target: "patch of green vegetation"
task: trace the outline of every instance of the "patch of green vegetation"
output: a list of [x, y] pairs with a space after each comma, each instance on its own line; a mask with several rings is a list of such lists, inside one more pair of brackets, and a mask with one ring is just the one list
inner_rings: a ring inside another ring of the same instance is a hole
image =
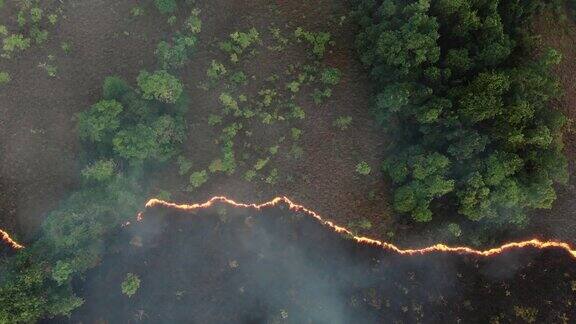
[[87, 166], [83, 169], [81, 173], [83, 178], [87, 181], [92, 182], [106, 182], [110, 180], [115, 175], [116, 171], [116, 162], [113, 160], [98, 160], [92, 164]]
[[171, 14], [177, 11], [178, 7], [176, 0], [154, 0], [154, 3], [159, 12], [166, 15]]
[[138, 5], [135, 5], [130, 11], [131, 15], [134, 17], [139, 17], [144, 15], [145, 13], [145, 12], [144, 8]]
[[217, 62], [216, 60], [212, 60], [212, 61], [207, 71], [207, 75], [210, 79], [215, 80], [216, 80], [227, 74], [227, 70], [225, 66], [221, 63]]
[[140, 286], [141, 282], [138, 275], [131, 273], [127, 273], [127, 274], [124, 280], [121, 285], [122, 293], [129, 297], [131, 297], [136, 293]]
[[181, 155], [177, 158], [176, 162], [178, 166], [178, 172], [181, 176], [182, 175], [188, 174], [188, 173], [191, 169], [193, 165], [193, 162]]
[[161, 41], [157, 46], [155, 53], [159, 63], [163, 69], [175, 69], [184, 66], [187, 62], [191, 53], [196, 47], [197, 40], [196, 36], [177, 33], [172, 39], [171, 42]]
[[7, 72], [2, 71], [1, 73], [0, 71], [0, 86], [6, 84], [11, 81], [11, 77], [9, 73]]
[[356, 172], [361, 175], [369, 175], [371, 172], [371, 168], [369, 164], [367, 162], [363, 161], [359, 163], [358, 163], [356, 167]]
[[201, 171], [193, 172], [190, 176], [189, 180], [191, 188], [194, 189], [198, 188], [208, 181], [208, 174], [205, 169]]
[[330, 33], [324, 32], [313, 32], [307, 31], [301, 27], [298, 27], [294, 32], [295, 37], [299, 41], [305, 41], [312, 46], [312, 52], [317, 58], [322, 59], [326, 51], [326, 47], [329, 45], [331, 37]]
[[333, 126], [343, 131], [348, 129], [352, 123], [352, 119], [353, 120], [351, 116], [340, 116], [333, 122]]
[[323, 70], [321, 76], [321, 80], [324, 84], [331, 85], [333, 86], [338, 84], [339, 83], [341, 79], [341, 75], [342, 75], [339, 69], [331, 67], [330, 67]]
[[64, 53], [68, 55], [69, 54], [72, 52], [72, 48], [69, 42], [62, 42], [61, 44], [61, 48]]
[[154, 99], [166, 103], [172, 104], [176, 103], [182, 94], [183, 90], [183, 86], [179, 79], [164, 70], [159, 70], [152, 73], [145, 71], [141, 71], [137, 79], [139, 87], [142, 91], [142, 97], [149, 100]]
[[332, 91], [330, 88], [326, 88], [323, 90], [315, 89], [311, 96], [315, 104], [319, 105], [323, 103], [324, 101], [332, 96]]
[[275, 45], [268, 46], [268, 49], [272, 51], [276, 51], [281, 52], [285, 50], [285, 49], [289, 44], [289, 39], [283, 36], [282, 33], [281, 29], [276, 27], [270, 27], [269, 30], [272, 36], [276, 43]]
[[447, 225], [447, 227], [448, 231], [455, 237], [459, 237], [462, 235], [462, 231], [459, 225], [455, 223], [451, 223]]
[[233, 63], [238, 63], [245, 51], [251, 47], [261, 42], [260, 34], [255, 28], [251, 28], [251, 29], [245, 32], [237, 31], [231, 34], [229, 40], [220, 43], [220, 49], [229, 54], [230, 61]]
[[24, 51], [30, 47], [30, 39], [25, 37], [21, 34], [13, 34], [3, 39], [3, 57], [9, 58], [19, 51]]

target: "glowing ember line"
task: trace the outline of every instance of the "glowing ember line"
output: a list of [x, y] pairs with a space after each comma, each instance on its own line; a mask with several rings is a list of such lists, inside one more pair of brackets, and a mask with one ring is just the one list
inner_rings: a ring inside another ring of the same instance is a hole
[[0, 239], [8, 245], [15, 249], [20, 249], [24, 248], [24, 246], [18, 243], [13, 239], [12, 239], [8, 233], [0, 229]]
[[[326, 220], [317, 213], [301, 205], [296, 204], [286, 197], [277, 197], [269, 201], [260, 204], [250, 203], [240, 203], [223, 196], [216, 196], [205, 202], [188, 205], [189, 204], [177, 204], [164, 201], [157, 199], [152, 199], [147, 202], [146, 207], [149, 208], [158, 206], [176, 209], [183, 211], [191, 211], [209, 208], [215, 203], [225, 203], [234, 207], [258, 209], [275, 206], [281, 203], [285, 203], [292, 211], [304, 213], [315, 218], [321, 223], [339, 233], [343, 233], [351, 236], [355, 240], [360, 243], [375, 245], [402, 255], [413, 255], [440, 252], [475, 255], [488, 257], [503, 253], [508, 250], [530, 247], [540, 249], [557, 248], [562, 249], [568, 252], [572, 258], [576, 259], [576, 250], [566, 243], [555, 241], [543, 241], [536, 239], [525, 241], [508, 243], [496, 248], [485, 250], [478, 250], [464, 246], [448, 246], [443, 244], [439, 244], [419, 249], [402, 249], [390, 243], [376, 240], [365, 237], [356, 236], [348, 229], [337, 225], [330, 221]], [[142, 214], [138, 214], [138, 219], [142, 219]]]

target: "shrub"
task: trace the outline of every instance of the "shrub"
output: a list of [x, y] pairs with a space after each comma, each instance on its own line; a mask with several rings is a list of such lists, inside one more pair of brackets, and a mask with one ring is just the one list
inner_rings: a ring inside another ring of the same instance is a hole
[[255, 178], [257, 174], [256, 171], [252, 170], [247, 170], [244, 175], [244, 179], [249, 182], [250, 182]]
[[198, 171], [191, 174], [189, 179], [190, 183], [193, 188], [197, 188], [206, 183], [208, 179], [208, 175], [205, 169], [201, 171]]
[[294, 33], [295, 37], [300, 41], [304, 40], [305, 41], [312, 45], [312, 50], [313, 54], [315, 54], [317, 58], [321, 58], [325, 55], [326, 47], [330, 41], [331, 37], [330, 33], [322, 32], [311, 32], [307, 31], [300, 27], [298, 27]]
[[174, 13], [177, 9], [177, 4], [176, 0], [154, 0], [154, 3], [158, 10], [163, 14], [170, 14]]
[[241, 71], [240, 71], [233, 73], [230, 77], [230, 81], [236, 85], [237, 86], [246, 85], [248, 80], [248, 79], [245, 73]]
[[218, 79], [227, 73], [227, 71], [226, 67], [222, 64], [214, 60], [213, 59], [207, 71], [207, 75], [210, 79], [214, 80]]
[[327, 68], [322, 72], [321, 77], [321, 81], [326, 84], [329, 85], [336, 85], [340, 82], [341, 78], [341, 73], [339, 69], [330, 67], [331, 68]]
[[359, 163], [358, 163], [356, 167], [356, 172], [362, 175], [369, 175], [371, 172], [371, 168], [367, 162], [363, 161]]
[[319, 105], [323, 103], [325, 99], [330, 98], [332, 95], [332, 90], [329, 88], [327, 88], [323, 90], [315, 89], [311, 96], [312, 96], [313, 100], [315, 104]]
[[214, 126], [219, 124], [222, 123], [222, 117], [217, 115], [211, 114], [208, 118], [208, 123], [210, 126]]
[[192, 161], [191, 161], [183, 156], [179, 156], [177, 159], [177, 164], [179, 168], [179, 173], [180, 175], [184, 175], [188, 173], [192, 167], [193, 165]]
[[237, 102], [230, 94], [226, 93], [220, 93], [222, 94], [218, 97], [221, 103], [224, 107], [224, 112], [227, 114], [234, 111], [235, 112], [239, 111], [239, 107]]
[[146, 99], [154, 99], [166, 103], [176, 103], [182, 94], [183, 90], [183, 87], [179, 79], [178, 79], [163, 69], [152, 73], [145, 71], [141, 71], [138, 77], [137, 81], [142, 93], [142, 97]]
[[267, 177], [266, 176], [265, 182], [269, 184], [273, 185], [277, 183], [279, 177], [278, 175], [278, 171], [275, 167], [274, 169], [272, 169]]
[[19, 34], [13, 34], [3, 39], [3, 50], [7, 55], [11, 55], [13, 52], [27, 50], [30, 46], [30, 40], [29, 38], [25, 38], [23, 35]]
[[37, 44], [42, 44], [47, 41], [48, 37], [48, 31], [44, 30], [41, 30], [36, 27], [33, 27], [30, 32], [31, 39], [32, 38], [35, 42]]
[[56, 24], [58, 20], [58, 16], [55, 14], [52, 14], [48, 15], [48, 20], [50, 23], [50, 24], [54, 25]]
[[195, 48], [198, 39], [194, 36], [186, 36], [178, 33], [176, 36], [172, 38], [172, 44], [165, 41], [161, 41], [156, 48], [155, 53], [160, 65], [164, 69], [172, 69], [181, 67], [187, 63], [190, 52]]
[[287, 84], [286, 87], [288, 89], [293, 93], [295, 93], [299, 92], [301, 84], [298, 80], [296, 80]]
[[202, 22], [199, 16], [200, 12], [198, 9], [192, 10], [191, 15], [187, 18], [184, 24], [184, 25], [188, 32], [192, 33], [193, 34], [197, 34], [201, 32], [202, 26]]
[[269, 160], [269, 158], [265, 158], [267, 159], [259, 159], [254, 166], [254, 168], [257, 172], [258, 171], [262, 169], [268, 164]]
[[144, 10], [141, 6], [137, 5], [135, 5], [130, 11], [131, 15], [134, 17], [136, 17], [143, 16], [145, 12], [144, 11]]
[[121, 285], [122, 293], [128, 296], [129, 297], [131, 297], [136, 293], [140, 286], [141, 281], [140, 280], [138, 276], [132, 273], [128, 273], [125, 278]]
[[462, 233], [462, 231], [459, 225], [455, 223], [449, 223], [447, 227], [448, 231], [455, 237], [460, 237]]
[[9, 73], [7, 72], [2, 72], [4, 71], [0, 72], [0, 85], [3, 85], [11, 81], [11, 78]]
[[61, 48], [64, 53], [66, 54], [70, 54], [72, 50], [70, 43], [66, 42], [62, 42], [61, 44]]
[[295, 128], [291, 128], [291, 136], [295, 141], [299, 140], [303, 132], [301, 129]]
[[220, 44], [220, 48], [224, 51], [230, 55], [230, 60], [234, 63], [238, 63], [240, 58], [245, 51], [247, 49], [251, 46], [256, 44], [260, 42], [260, 34], [255, 28], [251, 28], [249, 31], [245, 32], [236, 31], [230, 35], [230, 39]]
[[341, 130], [347, 130], [351, 124], [352, 122], [352, 117], [350, 116], [339, 116], [333, 123], [333, 125]]
[[42, 18], [43, 12], [43, 11], [41, 8], [37, 7], [33, 7], [30, 11], [30, 15], [32, 23], [36, 24], [39, 23]]

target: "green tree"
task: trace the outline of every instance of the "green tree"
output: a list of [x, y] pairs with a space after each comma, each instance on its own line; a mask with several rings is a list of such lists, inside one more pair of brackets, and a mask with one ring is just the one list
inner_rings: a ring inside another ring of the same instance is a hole
[[371, 0], [358, 0], [353, 14], [362, 29], [356, 39], [362, 62], [370, 67], [376, 93], [373, 108], [377, 120], [385, 126], [395, 144], [382, 168], [396, 184], [394, 206], [398, 211], [410, 214], [416, 221], [429, 221], [432, 216], [431, 203], [441, 197], [445, 206], [458, 206], [458, 212], [469, 219], [494, 224], [525, 224], [527, 208], [549, 208], [555, 199], [554, 184], [567, 182], [567, 162], [562, 153], [562, 128], [566, 119], [558, 112], [550, 109], [551, 100], [559, 95], [559, 85], [549, 69], [562, 59], [555, 50], [544, 51], [539, 57], [534, 55], [529, 25], [533, 14], [545, 4], [537, 1], [468, 1], [434, 0], [403, 1], [385, 0], [378, 3]]
[[124, 158], [130, 161], [138, 163], [142, 162], [147, 159], [154, 157], [158, 153], [159, 147], [155, 134], [154, 129], [148, 126], [139, 123], [138, 125], [119, 131], [112, 141], [115, 153]]
[[94, 142], [101, 142], [112, 135], [120, 126], [120, 115], [123, 109], [122, 105], [118, 102], [114, 100], [103, 100], [92, 106], [90, 109], [79, 114], [78, 118], [79, 122], [79, 133], [81, 138]]
[[183, 93], [183, 87], [179, 79], [178, 79], [164, 70], [160, 70], [152, 73], [145, 71], [140, 72], [137, 81], [142, 93], [142, 97], [149, 100], [154, 99], [161, 102], [175, 104]]
[[90, 182], [105, 182], [109, 180], [114, 176], [116, 167], [116, 163], [112, 160], [99, 160], [86, 167], [82, 171], [82, 175], [84, 179]]
[[120, 78], [116, 76], [112, 76], [110, 77], [106, 77], [104, 81], [103, 90], [103, 95], [104, 99], [109, 100], [118, 100], [120, 101], [125, 94], [131, 91], [131, 89], [127, 82]]

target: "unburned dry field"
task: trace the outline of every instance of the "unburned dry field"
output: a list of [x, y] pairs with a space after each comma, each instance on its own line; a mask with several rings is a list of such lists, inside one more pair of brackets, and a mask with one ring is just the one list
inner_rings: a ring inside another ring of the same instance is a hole
[[[358, 229], [376, 236], [386, 235], [390, 218], [386, 186], [378, 169], [386, 146], [382, 133], [375, 125], [368, 110], [370, 89], [366, 73], [355, 59], [353, 43], [355, 31], [347, 16], [349, 8], [344, 2], [324, 1], [312, 3], [253, 1], [212, 1], [198, 3], [203, 24], [199, 47], [190, 64], [181, 73], [191, 100], [188, 122], [188, 140], [184, 146], [184, 156], [198, 166], [207, 165], [221, 150], [214, 142], [217, 133], [206, 124], [210, 114], [218, 109], [218, 88], [207, 91], [200, 86], [207, 81], [206, 71], [213, 59], [225, 59], [218, 50], [218, 43], [236, 31], [255, 28], [263, 33], [276, 26], [286, 33], [292, 33], [298, 27], [316, 31], [329, 31], [334, 41], [322, 60], [324, 65], [336, 67], [342, 72], [342, 81], [332, 89], [332, 96], [320, 104], [314, 104], [310, 96], [313, 90], [304, 88], [298, 102], [307, 115], [297, 126], [302, 131], [301, 158], [280, 157], [275, 161], [280, 180], [276, 184], [246, 182], [241, 176], [215, 176], [203, 187], [193, 192], [186, 191], [187, 177], [178, 174], [176, 165], [148, 176], [151, 186], [159, 192], [172, 192], [172, 199], [184, 201], [199, 201], [214, 195], [225, 195], [244, 200], [267, 200], [277, 195], [286, 195], [299, 202], [316, 208], [343, 224], [353, 224], [368, 220], [372, 226]], [[9, 72], [13, 80], [0, 90], [0, 148], [0, 184], [3, 188], [0, 225], [21, 240], [31, 239], [37, 231], [46, 213], [57, 206], [60, 200], [77, 185], [80, 161], [75, 115], [94, 104], [101, 95], [101, 86], [105, 76], [118, 75], [132, 82], [140, 70], [153, 68], [155, 45], [171, 32], [163, 17], [153, 12], [154, 8], [147, 6], [145, 16], [131, 17], [131, 9], [139, 3], [132, 1], [72, 1], [62, 5], [62, 17], [51, 33], [47, 45], [33, 47], [9, 61], [2, 61], [0, 68]], [[280, 52], [261, 50], [257, 56], [242, 62], [242, 70], [256, 82], [247, 89], [254, 92], [271, 76], [280, 75], [279, 85], [289, 81], [280, 73], [292, 64], [311, 61], [303, 44], [296, 44]], [[289, 130], [262, 127], [254, 130], [259, 139], [267, 140]], [[48, 76], [38, 65], [54, 55], [58, 71], [55, 77]], [[360, 176], [354, 171], [359, 161], [366, 161], [373, 169], [371, 176]], [[346, 131], [335, 128], [332, 123], [340, 116], [352, 117], [352, 123]], [[2, 20], [14, 25], [15, 9], [9, 6], [2, 12]], [[70, 43], [72, 50], [64, 55], [59, 45], [63, 42]]]
[[[295, 2], [291, 1], [198, 1], [203, 25], [199, 46], [191, 61], [180, 73], [191, 101], [187, 120], [188, 136], [181, 155], [192, 162], [192, 168], [206, 168], [220, 153], [216, 130], [209, 125], [210, 115], [219, 108], [219, 94], [227, 88], [227, 84], [208, 85], [206, 73], [213, 60], [225, 61], [227, 57], [217, 47], [232, 33], [254, 28], [262, 33], [264, 42], [256, 54], [241, 62], [238, 67], [250, 77], [246, 92], [256, 93], [271, 82], [282, 91], [290, 80], [283, 72], [290, 66], [312, 62], [305, 44], [294, 42], [280, 50], [268, 50], [279, 41], [270, 30], [277, 29], [286, 37], [300, 27], [306, 30], [330, 32], [333, 41], [320, 61], [324, 66], [337, 67], [342, 73], [342, 80], [332, 88], [332, 95], [318, 105], [310, 98], [314, 91], [313, 87], [303, 87], [295, 100], [305, 113], [305, 118], [287, 126], [256, 126], [251, 130], [256, 143], [264, 147], [276, 145], [273, 140], [290, 133], [290, 127], [296, 127], [302, 131], [299, 158], [279, 154], [271, 166], [277, 171], [274, 181], [246, 181], [242, 174], [212, 176], [205, 185], [193, 191], [187, 190], [188, 177], [179, 175], [177, 163], [146, 175], [154, 196], [169, 194], [171, 200], [186, 202], [203, 201], [214, 195], [225, 195], [241, 201], [265, 201], [275, 196], [284, 195], [361, 234], [409, 246], [423, 246], [453, 238], [442, 227], [405, 225], [390, 210], [388, 183], [379, 170], [387, 144], [384, 134], [375, 124], [370, 113], [370, 88], [367, 73], [356, 59], [354, 44], [355, 28], [348, 17], [349, 5], [346, 1]], [[174, 29], [148, 5], [144, 6], [145, 15], [135, 17], [131, 10], [140, 3], [133, 1], [100, 1], [49, 2], [48, 6], [62, 6], [62, 17], [51, 32], [49, 42], [41, 47], [35, 46], [9, 61], [1, 61], [0, 68], [10, 72], [14, 79], [0, 90], [0, 226], [24, 241], [32, 239], [47, 212], [55, 208], [64, 196], [79, 185], [78, 173], [82, 164], [76, 130], [76, 114], [87, 109], [101, 97], [101, 86], [105, 76], [118, 75], [133, 83], [140, 70], [154, 68], [154, 50], [158, 41], [172, 34]], [[573, 221], [574, 179], [568, 186], [558, 188], [559, 198], [552, 211], [534, 212], [535, 226], [502, 237], [502, 241], [536, 236], [576, 242], [576, 234]], [[535, 23], [535, 29], [542, 34], [544, 43], [559, 48], [566, 58], [556, 72], [567, 90], [559, 106], [572, 117], [574, 55], [570, 30], [574, 28], [569, 21], [560, 22], [549, 18]], [[51, 78], [39, 67], [52, 56], [58, 68], [57, 76]], [[8, 5], [0, 16], [8, 25], [14, 24], [15, 8]], [[361, 176], [354, 170], [360, 161], [366, 161], [373, 170], [369, 176]], [[352, 117], [349, 129], [341, 130], [332, 124], [339, 117]], [[574, 133], [566, 133], [566, 151], [572, 158], [574, 150]], [[70, 43], [72, 50], [65, 55], [60, 49], [62, 42]]]

